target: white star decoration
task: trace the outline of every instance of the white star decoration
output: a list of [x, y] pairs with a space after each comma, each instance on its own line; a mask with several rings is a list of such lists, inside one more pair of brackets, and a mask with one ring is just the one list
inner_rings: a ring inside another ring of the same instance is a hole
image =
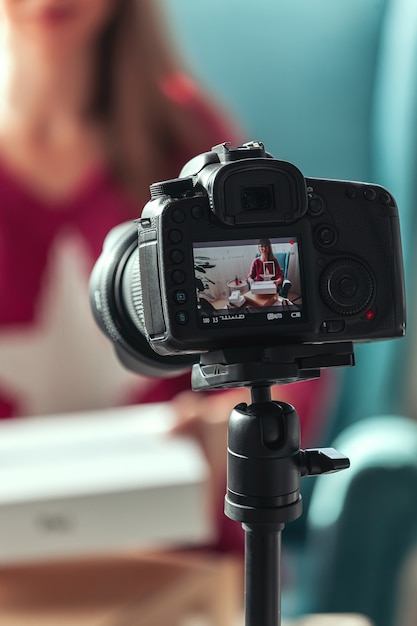
[[34, 415], [109, 407], [122, 403], [130, 390], [150, 383], [123, 368], [118, 361], [110, 341], [103, 335], [94, 322], [88, 300], [89, 253], [80, 235], [66, 233], [57, 239], [51, 251], [40, 294], [34, 322], [29, 325], [10, 328], [0, 331], [0, 387], [19, 400], [21, 411], [26, 415]]

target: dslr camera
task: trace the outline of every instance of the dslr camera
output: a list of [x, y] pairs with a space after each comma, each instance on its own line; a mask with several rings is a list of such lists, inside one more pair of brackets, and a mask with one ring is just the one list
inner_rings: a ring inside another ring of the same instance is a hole
[[183, 167], [179, 178], [151, 184], [151, 198], [137, 221], [116, 228], [107, 238], [91, 278], [91, 299], [94, 315], [105, 333], [113, 339], [120, 358], [130, 368], [145, 374], [161, 376], [198, 360], [200, 354], [226, 348], [313, 345], [346, 342], [365, 342], [402, 336], [405, 332], [405, 296], [398, 210], [393, 196], [381, 186], [367, 183], [306, 178], [293, 164], [273, 158], [259, 141], [235, 147], [225, 143], [195, 157]]

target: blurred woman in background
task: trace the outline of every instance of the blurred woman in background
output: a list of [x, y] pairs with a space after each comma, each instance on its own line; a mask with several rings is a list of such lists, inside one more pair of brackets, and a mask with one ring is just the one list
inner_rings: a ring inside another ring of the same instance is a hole
[[[167, 380], [141, 378], [120, 367], [109, 342], [96, 327], [89, 308], [88, 287], [89, 275], [107, 234], [116, 224], [137, 218], [149, 197], [149, 183], [175, 177], [188, 159], [220, 142], [239, 143], [235, 129], [183, 71], [153, 0], [0, 0], [0, 417], [5, 418], [104, 408], [123, 404], [173, 400], [180, 420], [177, 431], [198, 437], [210, 460], [221, 525], [226, 523], [220, 508], [224, 492], [225, 426], [231, 409], [247, 390], [208, 395], [192, 394], [188, 375]], [[228, 533], [226, 549], [240, 542], [240, 531]]]
[[173, 381], [171, 390], [165, 381], [138, 381], [138, 377], [128, 374], [118, 364], [107, 341], [94, 327], [88, 305], [87, 286], [90, 271], [107, 233], [115, 224], [138, 217], [149, 196], [149, 183], [177, 176], [185, 161], [219, 142], [233, 139], [234, 132], [190, 79], [182, 73], [152, 0], [100, 0], [38, 1], [0, 0], [0, 310], [0, 416], [6, 417], [105, 407], [131, 400], [166, 399], [187, 382]]
[[[149, 183], [175, 177], [188, 159], [222, 141], [237, 142], [234, 128], [183, 71], [153, 0], [32, 0], [0, 0], [0, 418], [6, 418], [104, 408], [123, 404], [171, 400], [177, 393], [190, 388], [189, 374], [168, 380], [142, 378], [125, 370], [117, 361], [110, 342], [103, 336], [92, 319], [88, 295], [89, 275], [107, 234], [116, 224], [137, 218], [149, 197]], [[218, 431], [225, 455], [225, 424]], [[181, 399], [181, 412], [187, 408], [191, 395]], [[227, 403], [227, 415], [232, 405]]]

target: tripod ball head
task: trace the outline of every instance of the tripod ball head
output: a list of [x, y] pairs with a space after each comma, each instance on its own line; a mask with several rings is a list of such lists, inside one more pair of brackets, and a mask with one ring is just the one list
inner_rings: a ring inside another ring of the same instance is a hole
[[228, 450], [228, 471], [227, 492], [225, 500], [225, 514], [232, 519], [249, 524], [284, 524], [298, 518], [302, 512], [302, 501], [300, 493], [300, 480], [302, 476], [332, 472], [349, 467], [349, 460], [332, 448], [320, 449], [300, 450], [300, 427], [298, 414], [293, 406], [283, 402], [261, 401], [248, 405], [243, 403], [236, 406], [232, 412], [229, 421]]

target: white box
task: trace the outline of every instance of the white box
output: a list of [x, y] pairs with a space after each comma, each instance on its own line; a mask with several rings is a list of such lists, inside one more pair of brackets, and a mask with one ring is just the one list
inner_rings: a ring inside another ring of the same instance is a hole
[[161, 404], [38, 418], [12, 420], [0, 423], [0, 564], [109, 553], [143, 548], [166, 547], [211, 541], [213, 535], [208, 508], [207, 484], [208, 468], [198, 445], [187, 439], [171, 436], [169, 431], [174, 419], [169, 406]]
[[229, 303], [234, 306], [241, 306], [245, 301], [245, 299], [239, 290], [234, 290], [229, 297]]
[[273, 280], [265, 280], [264, 281], [260, 281], [252, 283], [251, 288], [251, 292], [255, 295], [269, 295], [277, 293], [277, 288]]

